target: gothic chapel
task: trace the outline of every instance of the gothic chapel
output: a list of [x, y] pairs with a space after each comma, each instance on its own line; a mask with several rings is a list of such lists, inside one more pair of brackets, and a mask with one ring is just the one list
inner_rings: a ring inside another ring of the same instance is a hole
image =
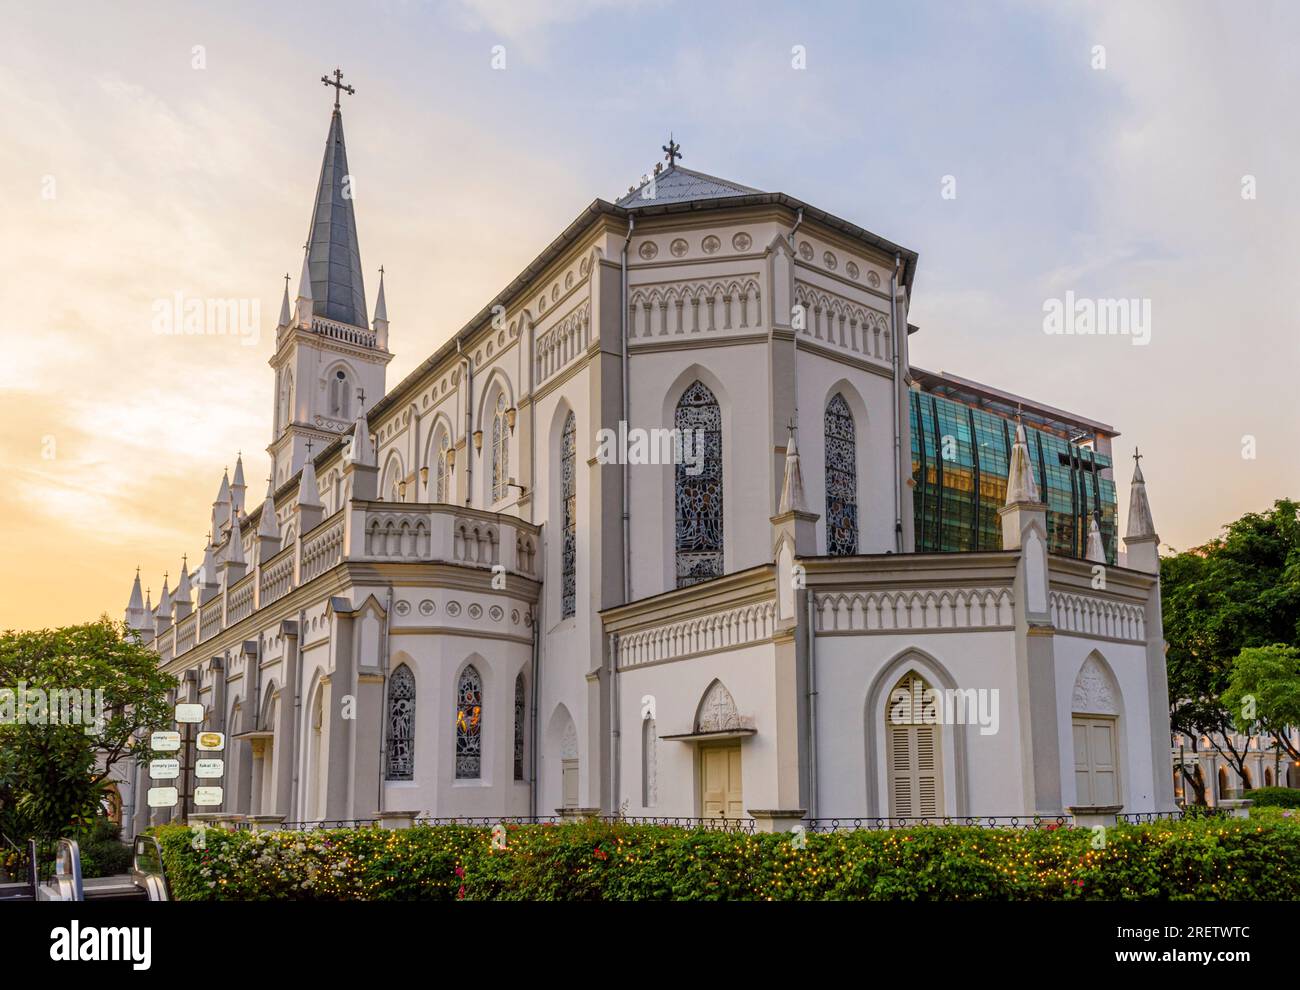
[[[341, 822], [398, 815], [491, 817], [601, 814], [734, 819], [783, 830], [802, 820], [1139, 813], [1174, 809], [1155, 532], [1140, 471], [1135, 474], [1123, 562], [1084, 502], [1082, 540], [1062, 544], [1047, 489], [1063, 471], [1049, 442], [1092, 422], [993, 388], [912, 368], [907, 354], [917, 254], [808, 203], [683, 168], [675, 143], [655, 172], [616, 201], [594, 200], [500, 293], [401, 382], [385, 381], [392, 340], [381, 272], [372, 312], [367, 304], [341, 110], [335, 99], [295, 297], [286, 285], [274, 339], [270, 487], [249, 502], [242, 461], [220, 483], [201, 566], [146, 604], [137, 574], [125, 620], [180, 680], [176, 700], [203, 704], [207, 728], [227, 733], [223, 805], [192, 810], [267, 822]], [[996, 431], [997, 443], [976, 451], [974, 485], [955, 485], [956, 467], [929, 453], [929, 411], [956, 395]], [[605, 462], [595, 455], [599, 431], [686, 430], [703, 441], [701, 465]], [[180, 813], [147, 807], [145, 769], [122, 781], [129, 833]], [[1085, 443], [1094, 493], [1112, 491], [1109, 427]]]

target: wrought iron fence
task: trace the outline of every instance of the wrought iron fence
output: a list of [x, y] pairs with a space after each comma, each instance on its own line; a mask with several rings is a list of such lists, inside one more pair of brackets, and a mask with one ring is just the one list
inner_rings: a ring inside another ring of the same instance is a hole
[[1068, 815], [1056, 816], [949, 816], [927, 817], [886, 817], [809, 819], [802, 823], [808, 832], [826, 832], [927, 827], [960, 826], [992, 828], [1011, 828], [1052, 830], [1073, 825], [1073, 818]]

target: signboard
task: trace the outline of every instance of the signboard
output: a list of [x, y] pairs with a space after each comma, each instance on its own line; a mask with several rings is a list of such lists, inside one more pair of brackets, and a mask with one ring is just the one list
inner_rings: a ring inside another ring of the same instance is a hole
[[194, 804], [197, 806], [212, 806], [221, 805], [223, 798], [223, 789], [218, 786], [200, 786], [195, 789], [194, 796]]
[[175, 720], [179, 723], [201, 723], [205, 718], [204, 706], [200, 704], [178, 704], [175, 708]]
[[222, 751], [225, 747], [225, 737], [224, 733], [212, 731], [205, 731], [200, 733], [197, 738], [196, 747], [199, 751]]
[[181, 746], [181, 737], [179, 732], [173, 731], [153, 731], [150, 736], [150, 748], [155, 751], [163, 752], [178, 751]]
[[198, 759], [195, 764], [195, 777], [202, 779], [211, 779], [222, 778], [224, 771], [224, 761], [221, 759]]
[[173, 786], [149, 788], [147, 795], [148, 806], [152, 808], [168, 808], [173, 807], [179, 802], [179, 796], [177, 788]]
[[180, 773], [180, 762], [176, 759], [167, 758], [151, 760], [149, 764], [149, 774], [152, 779], [159, 780], [167, 780], [176, 779]]

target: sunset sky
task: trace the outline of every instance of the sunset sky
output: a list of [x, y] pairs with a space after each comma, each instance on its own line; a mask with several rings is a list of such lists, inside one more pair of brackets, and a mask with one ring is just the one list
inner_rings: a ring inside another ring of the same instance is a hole
[[[1300, 133], [1294, 125], [1300, 9], [1293, 4], [617, 3], [591, 0], [332, 3], [0, 2], [5, 51], [0, 63], [0, 307], [4, 313], [0, 447], [0, 629], [65, 624], [122, 613], [137, 564], [157, 600], [164, 573], [199, 555], [222, 470], [243, 450], [252, 502], [264, 492], [273, 405], [270, 358], [284, 272], [296, 279], [333, 98], [318, 77], [340, 65], [358, 94], [343, 101], [369, 307], [384, 265], [391, 330], [390, 387], [451, 336], [596, 197], [614, 199], [655, 163], [671, 129], [691, 168], [798, 197], [920, 252], [911, 322], [913, 363], [980, 380], [1117, 426], [1123, 453], [1138, 443], [1161, 541], [1181, 550], [1210, 539], [1231, 519], [1300, 493], [1299, 331], [1294, 286], [1300, 236]], [[1044, 334], [1043, 302], [1065, 295], [1151, 300], [1151, 342]], [[156, 334], [155, 302], [177, 297], [258, 300], [261, 333], [251, 338]], [[791, 68], [793, 46], [806, 50], [806, 69]], [[1130, 465], [1118, 468], [1123, 513]], [[505, 69], [493, 69], [493, 46], [504, 46]], [[956, 198], [943, 197], [944, 176], [955, 178]]]

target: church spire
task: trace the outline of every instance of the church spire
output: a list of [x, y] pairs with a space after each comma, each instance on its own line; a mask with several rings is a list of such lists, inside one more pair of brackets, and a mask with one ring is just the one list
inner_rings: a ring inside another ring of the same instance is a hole
[[802, 473], [793, 430], [790, 430], [786, 452], [785, 471], [778, 510], [778, 514], [794, 511], [803, 512], [807, 510]]
[[234, 479], [231, 485], [232, 503], [235, 513], [245, 513], [245, 494], [247, 489], [242, 462], [242, 452], [238, 452], [237, 457]]
[[143, 625], [145, 613], [141, 589], [140, 570], [137, 568], [128, 604], [125, 613], [125, 623], [129, 629], [139, 629]]
[[268, 487], [259, 520], [257, 536], [279, 540], [280, 536], [274, 501], [274, 484], [271, 478], [268, 478]]
[[1133, 569], [1159, 574], [1158, 540], [1142, 471], [1139, 463], [1142, 456], [1135, 447], [1134, 456], [1134, 471], [1130, 487], [1130, 497], [1126, 531], [1124, 541], [1127, 553], [1127, 566]]
[[1017, 422], [1015, 440], [1012, 450], [1007, 482], [1006, 507], [1021, 503], [1040, 503], [1040, 497], [1031, 462], [1026, 433], [1023, 423]]
[[291, 311], [291, 306], [289, 296], [289, 288], [290, 276], [287, 272], [284, 277], [285, 282], [281, 307], [278, 325], [278, 329], [283, 329], [289, 326], [292, 318]]
[[323, 77], [326, 84], [336, 87], [336, 104], [332, 115], [308, 233], [305, 269], [310, 275], [311, 314], [356, 327], [369, 328], [353, 202], [353, 185], [348, 165], [341, 113], [337, 99], [342, 92], [353, 92], [352, 87], [341, 85], [342, 73], [337, 70], [335, 82]]
[[1086, 551], [1086, 559], [1091, 562], [1106, 564], [1106, 559], [1103, 540], [1099, 525], [1095, 516], [1090, 515]]

